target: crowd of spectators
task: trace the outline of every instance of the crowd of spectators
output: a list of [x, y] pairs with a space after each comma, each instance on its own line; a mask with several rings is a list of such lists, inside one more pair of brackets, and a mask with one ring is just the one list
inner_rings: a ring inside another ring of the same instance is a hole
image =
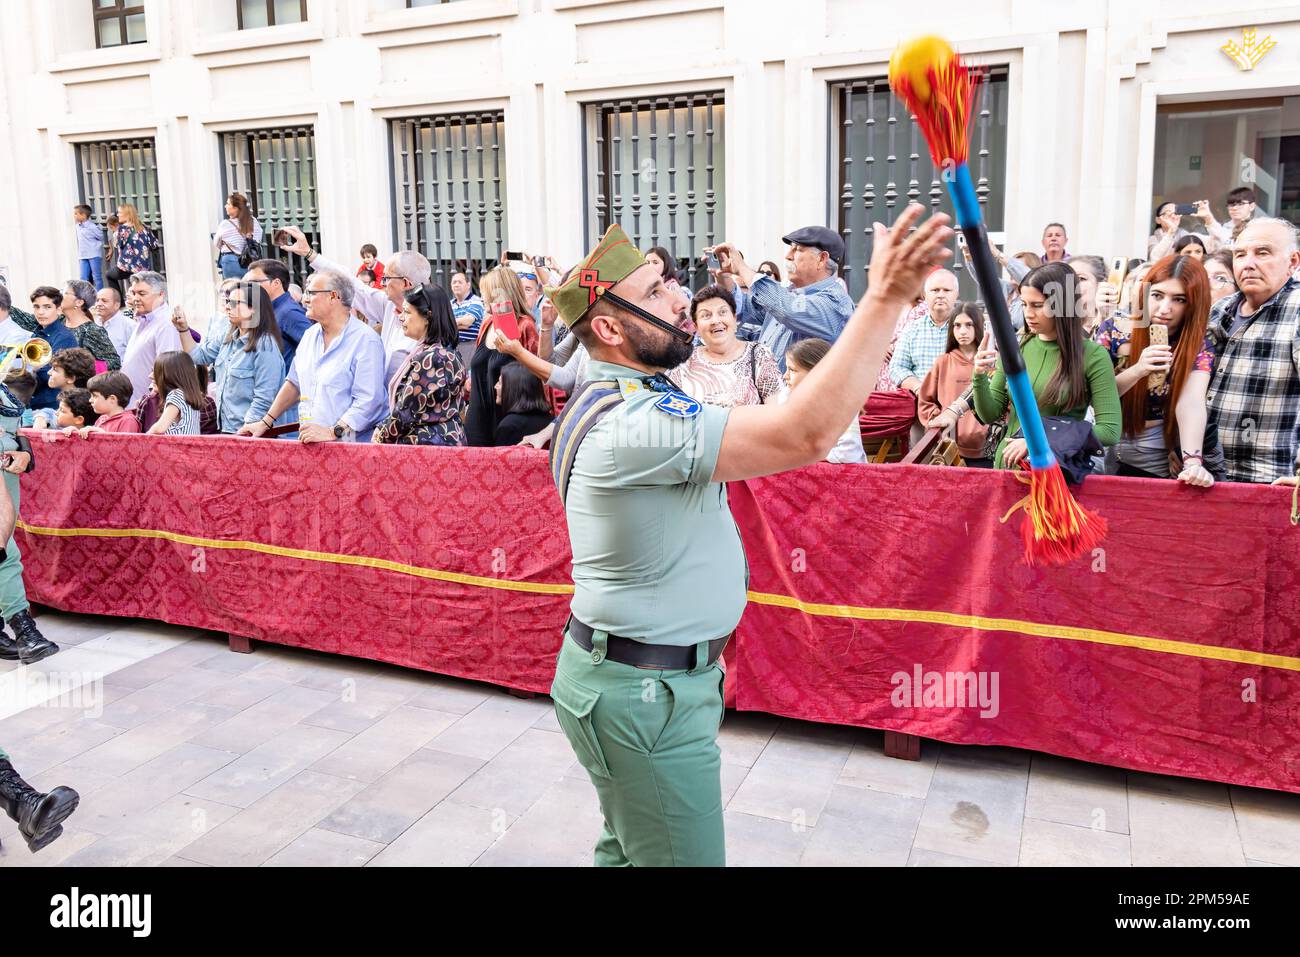
[[[327, 260], [296, 227], [275, 230], [280, 255], [268, 257], [246, 197], [233, 193], [214, 237], [223, 313], [200, 334], [168, 296], [165, 277], [147, 267], [157, 242], [130, 205], [119, 206], [111, 233], [96, 225], [87, 206], [74, 209], [79, 277], [31, 291], [29, 312], [13, 305], [9, 291], [0, 288], [0, 340], [11, 346], [37, 337], [48, 344], [54, 360], [33, 370], [14, 357], [6, 382], [18, 394], [29, 388], [27, 423], [87, 435], [97, 431], [287, 437], [303, 442], [343, 441], [452, 446], [547, 445], [559, 407], [587, 379], [587, 350], [559, 324], [544, 289], [567, 278], [551, 257], [504, 252], [492, 268], [464, 262], [448, 273], [447, 289], [434, 282], [434, 265], [418, 251], [400, 251], [381, 261], [377, 246], [365, 244], [355, 270]], [[1217, 219], [1209, 202], [1160, 203], [1142, 260], [1069, 251], [1067, 226], [1049, 222], [1036, 250], [992, 253], [1004, 272], [1002, 287], [1042, 416], [1085, 425], [1064, 431], [1093, 454], [1092, 471], [1209, 486], [1216, 481], [1271, 482], [1295, 475], [1300, 435], [1300, 257], [1292, 224], [1259, 215], [1251, 187], [1239, 187], [1226, 195], [1226, 219]], [[836, 342], [855, 306], [842, 279], [845, 242], [835, 230], [813, 224], [784, 235], [785, 258], [751, 267], [735, 244], [723, 241], [705, 251], [711, 282], [692, 292], [685, 280], [689, 264], [661, 245], [643, 253], [689, 310], [697, 335], [692, 353], [667, 375], [679, 389], [702, 402], [728, 407], [782, 401]], [[931, 429], [952, 441], [966, 467], [1017, 468], [1027, 454], [983, 305], [975, 296], [962, 300], [961, 264], [934, 271], [895, 325], [876, 388], [913, 402], [912, 442]], [[866, 460], [857, 421], [849, 423], [830, 461]], [[297, 293], [286, 260], [291, 255], [306, 263], [305, 288]]]

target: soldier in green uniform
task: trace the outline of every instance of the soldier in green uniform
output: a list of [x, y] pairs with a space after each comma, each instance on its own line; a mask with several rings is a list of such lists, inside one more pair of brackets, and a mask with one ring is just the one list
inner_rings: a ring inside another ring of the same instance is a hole
[[890, 231], [877, 224], [871, 267], [871, 286], [834, 348], [785, 404], [727, 409], [703, 405], [678, 391], [664, 373], [690, 356], [694, 334], [683, 295], [664, 286], [659, 270], [647, 264], [621, 228], [615, 225], [561, 287], [548, 289], [560, 317], [590, 352], [589, 380], [569, 400], [557, 425], [551, 451], [553, 477], [564, 501], [571, 540], [575, 592], [551, 691], [559, 722], [598, 793], [605, 825], [594, 852], [598, 866], [725, 865], [718, 731], [723, 712], [721, 653], [745, 607], [748, 575], [744, 552], [722, 483], [780, 472], [823, 460], [871, 392], [898, 315], [920, 288], [928, 271], [949, 257], [947, 216], [935, 216], [912, 232], [922, 209], [913, 203]]
[[[19, 825], [19, 831], [32, 852], [39, 851], [63, 834], [62, 824], [75, 810], [79, 802], [79, 794], [71, 788], [59, 786], [46, 793], [39, 792], [24, 781], [13, 767], [7, 754], [0, 747], [0, 808]], [[0, 565], [10, 557], [7, 552], [12, 546], [12, 535], [16, 522], [15, 504], [8, 494], [0, 491], [0, 541], [9, 545], [0, 545]], [[18, 402], [4, 385], [0, 384], [0, 414], [11, 411]], [[30, 464], [30, 450], [26, 450], [26, 464]]]

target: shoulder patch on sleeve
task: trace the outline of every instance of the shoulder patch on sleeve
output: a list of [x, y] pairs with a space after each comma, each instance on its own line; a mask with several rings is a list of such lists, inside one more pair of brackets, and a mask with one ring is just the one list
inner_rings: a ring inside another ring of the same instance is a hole
[[655, 407], [668, 414], [677, 417], [686, 419], [698, 416], [702, 409], [701, 403], [695, 399], [680, 393], [666, 393], [655, 402]]

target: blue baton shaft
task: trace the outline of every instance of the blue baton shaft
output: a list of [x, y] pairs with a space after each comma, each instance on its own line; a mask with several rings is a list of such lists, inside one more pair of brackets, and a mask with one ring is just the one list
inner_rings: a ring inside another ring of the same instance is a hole
[[960, 163], [951, 176], [944, 178], [957, 215], [958, 225], [965, 238], [973, 269], [987, 308], [1011, 398], [1017, 413], [1028, 448], [1030, 464], [1035, 469], [1050, 468], [1056, 461], [1048, 443], [1040, 414], [1002, 291], [997, 269], [991, 254], [986, 231], [967, 164]]

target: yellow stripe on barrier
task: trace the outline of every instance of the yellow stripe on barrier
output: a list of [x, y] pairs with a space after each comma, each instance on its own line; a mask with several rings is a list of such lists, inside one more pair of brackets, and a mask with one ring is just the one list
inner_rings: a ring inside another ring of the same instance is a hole
[[1208, 645], [1076, 627], [935, 611], [924, 611], [810, 603], [785, 595], [749, 592], [748, 600], [758, 604], [795, 609], [815, 616], [877, 621], [918, 622], [964, 628], [1009, 632], [1031, 636], [1052, 638], [1139, 649], [1149, 651], [1248, 664], [1300, 672], [1300, 658]]
[[[866, 607], [806, 602], [791, 596], [750, 591], [746, 598], [756, 604], [792, 609], [817, 617], [909, 623], [914, 622], [1085, 642], [1300, 672], [1300, 658], [1107, 631], [1002, 618], [994, 618], [937, 611]], [[240, 550], [317, 562], [376, 568], [427, 579], [502, 590], [551, 595], [572, 595], [574, 590], [571, 584], [532, 583], [457, 573], [374, 558], [283, 547], [256, 542], [212, 539], [153, 529], [57, 528], [33, 526], [19, 519], [16, 526], [31, 535], [58, 537], [136, 538], [165, 540], [205, 548]]]
[[573, 593], [573, 585], [526, 582], [463, 574], [375, 558], [275, 546], [257, 542], [211, 539], [152, 529], [54, 528], [33, 526], [19, 519], [16, 526], [29, 534], [58, 537], [133, 538], [158, 539], [200, 547], [227, 550], [242, 550], [309, 561], [376, 568], [433, 580], [483, 587], [540, 594], [569, 595]]

